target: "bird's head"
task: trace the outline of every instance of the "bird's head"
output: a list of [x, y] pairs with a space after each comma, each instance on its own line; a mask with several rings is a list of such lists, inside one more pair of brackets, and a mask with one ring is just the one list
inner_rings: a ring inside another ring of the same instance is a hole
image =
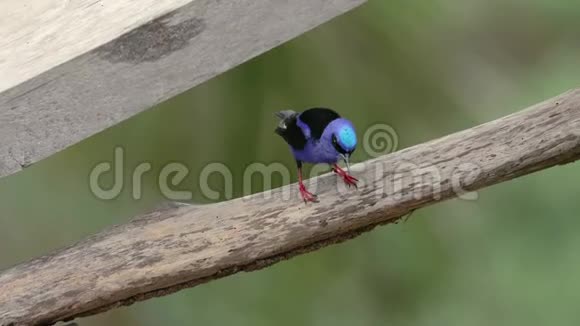
[[353, 125], [348, 119], [340, 118], [333, 121], [329, 124], [327, 128], [329, 132], [332, 145], [338, 156], [342, 158], [345, 162], [347, 169], [350, 169], [349, 162], [350, 157], [356, 148], [357, 142], [357, 138], [355, 130]]

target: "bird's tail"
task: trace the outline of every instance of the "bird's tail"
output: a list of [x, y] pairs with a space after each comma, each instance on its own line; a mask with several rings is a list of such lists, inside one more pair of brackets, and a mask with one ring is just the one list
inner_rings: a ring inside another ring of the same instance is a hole
[[276, 117], [277, 117], [281, 120], [285, 120], [294, 116], [295, 114], [296, 116], [296, 112], [292, 110], [282, 110], [284, 111], [279, 111], [274, 113]]
[[282, 110], [284, 111], [279, 111], [274, 113], [276, 117], [280, 119], [278, 126], [275, 131], [279, 134], [282, 135], [287, 128], [288, 123], [293, 119], [295, 118], [297, 114], [295, 111], [291, 110]]

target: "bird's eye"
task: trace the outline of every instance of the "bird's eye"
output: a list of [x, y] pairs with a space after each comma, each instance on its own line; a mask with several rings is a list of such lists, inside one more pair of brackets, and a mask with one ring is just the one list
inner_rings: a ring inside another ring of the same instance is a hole
[[332, 135], [332, 142], [335, 149], [340, 153], [345, 154], [346, 152], [340, 145], [335, 135]]

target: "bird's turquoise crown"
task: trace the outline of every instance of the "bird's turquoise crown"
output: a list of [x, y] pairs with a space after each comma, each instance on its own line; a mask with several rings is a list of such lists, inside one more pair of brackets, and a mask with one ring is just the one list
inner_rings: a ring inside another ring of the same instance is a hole
[[348, 151], [353, 151], [357, 144], [357, 138], [356, 133], [353, 127], [349, 124], [346, 124], [342, 126], [341, 127], [337, 133], [337, 139], [342, 148], [343, 148]]

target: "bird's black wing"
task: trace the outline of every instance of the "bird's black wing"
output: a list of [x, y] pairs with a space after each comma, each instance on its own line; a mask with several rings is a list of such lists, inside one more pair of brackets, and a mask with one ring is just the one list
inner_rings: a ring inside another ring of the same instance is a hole
[[299, 114], [295, 112], [290, 110], [276, 112], [276, 116], [280, 118], [280, 122], [278, 126], [274, 131], [283, 138], [292, 148], [297, 149], [303, 149], [305, 146], [307, 141], [305, 135], [297, 124], [297, 118]]
[[308, 126], [310, 130], [310, 135], [312, 138], [319, 139], [327, 125], [332, 121], [341, 118], [339, 114], [332, 110], [327, 108], [311, 108], [299, 114], [299, 120]]

